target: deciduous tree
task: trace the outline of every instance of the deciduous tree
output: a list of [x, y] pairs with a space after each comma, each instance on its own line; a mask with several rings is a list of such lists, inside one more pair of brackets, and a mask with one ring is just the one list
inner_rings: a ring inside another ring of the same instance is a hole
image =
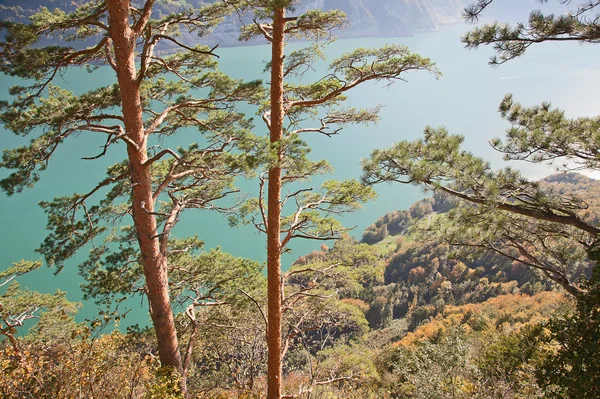
[[[28, 357], [19, 340], [19, 329], [30, 327], [32, 334], [39, 340], [43, 342], [45, 337], [52, 336], [61, 331], [66, 335], [70, 332], [69, 325], [74, 326], [73, 316], [78, 310], [80, 304], [67, 301], [65, 293], [58, 290], [53, 294], [43, 294], [26, 289], [22, 289], [15, 278], [42, 267], [42, 261], [32, 262], [23, 260], [15, 263], [0, 274], [0, 287], [7, 286], [0, 295], [0, 337], [7, 338], [14, 354], [19, 360], [21, 368], [29, 366]], [[37, 321], [36, 325], [32, 325], [32, 321]]]

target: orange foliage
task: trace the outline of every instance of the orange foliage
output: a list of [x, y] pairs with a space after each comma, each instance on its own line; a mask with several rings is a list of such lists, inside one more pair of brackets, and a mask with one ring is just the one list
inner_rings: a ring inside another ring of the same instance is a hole
[[364, 312], [368, 311], [370, 307], [367, 303], [359, 299], [347, 298], [345, 298], [341, 300], [341, 302], [355, 306]]
[[158, 366], [156, 359], [124, 349], [124, 335], [113, 333], [101, 337], [96, 340], [82, 340], [46, 346], [33, 344], [26, 348], [21, 359], [14, 352], [10, 346], [0, 349], [0, 396], [4, 399], [18, 399], [28, 397], [39, 399], [63, 399], [79, 397], [91, 397], [99, 399], [109, 399], [117, 397], [124, 392], [128, 392], [128, 397], [135, 399], [144, 397], [144, 393], [155, 381], [154, 372]]
[[422, 280], [425, 277], [426, 273], [424, 268], [420, 266], [417, 267], [410, 270], [408, 278], [408, 282], [411, 284], [419, 284]]
[[435, 337], [452, 327], [462, 325], [466, 333], [474, 331], [498, 331], [505, 332], [517, 330], [528, 324], [534, 324], [546, 319], [559, 308], [569, 304], [570, 299], [558, 292], [542, 292], [532, 296], [517, 294], [503, 295], [489, 299], [482, 303], [457, 306], [448, 306], [431, 321], [420, 326], [413, 332], [409, 333], [395, 344], [401, 346], [410, 346]]

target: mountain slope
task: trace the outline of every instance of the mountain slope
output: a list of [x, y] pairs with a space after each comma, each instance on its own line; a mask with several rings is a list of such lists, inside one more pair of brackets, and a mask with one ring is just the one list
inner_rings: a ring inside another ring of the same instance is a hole
[[[320, 9], [324, 10], [339, 9], [346, 13], [350, 25], [336, 34], [341, 38], [374, 37], [396, 37], [409, 36], [421, 31], [437, 30], [441, 25], [461, 22], [462, 10], [476, 0], [300, 0], [294, 14], [299, 14], [309, 9]], [[482, 22], [496, 20], [507, 22], [521, 22], [526, 21], [531, 11], [539, 9], [546, 13], [563, 13], [575, 6], [561, 4], [557, 1], [540, 4], [539, 0], [505, 0], [493, 2], [482, 15]], [[0, 19], [25, 21], [38, 7], [57, 8], [72, 10], [79, 4], [87, 2], [86, 0], [30, 0], [26, 2], [19, 0], [0, 0]], [[238, 41], [239, 31], [242, 23], [237, 15], [226, 19], [212, 34], [201, 40], [207, 44], [214, 44], [218, 43], [222, 46], [236, 46], [242, 44]], [[212, 3], [218, 0], [162, 0], [155, 5], [155, 16]], [[187, 36], [184, 42], [193, 43], [199, 39], [194, 36]], [[250, 18], [245, 17], [243, 23], [252, 23]]]
[[[439, 218], [443, 218], [454, 205], [450, 199], [436, 195], [413, 204], [408, 210], [389, 213], [379, 219], [364, 231], [362, 243], [352, 242], [350, 237], [335, 244], [333, 248], [314, 252], [298, 259], [295, 264], [308, 265], [314, 262], [329, 264], [340, 263], [340, 254], [346, 254], [346, 259], [354, 259], [349, 255], [369, 253], [381, 264], [379, 280], [370, 280], [357, 295], [348, 295], [348, 299], [361, 301], [367, 318], [372, 328], [379, 329], [394, 325], [394, 320], [405, 319], [409, 330], [437, 316], [448, 305], [463, 305], [483, 302], [502, 295], [533, 295], [545, 291], [558, 289], [552, 282], [528, 266], [495, 253], [482, 251], [464, 251], [462, 247], [451, 247], [428, 235], [421, 237], [423, 231], [429, 223]], [[597, 222], [596, 217], [600, 212], [600, 182], [576, 173], [569, 173], [550, 176], [540, 181], [540, 186], [566, 194], [573, 194], [587, 201], [589, 208], [580, 215], [592, 222]], [[592, 264], [583, 261], [577, 268], [573, 267], [572, 273], [589, 274]], [[343, 260], [360, 269], [365, 262]]]
[[[319, 9], [323, 10], [340, 9], [346, 13], [349, 23], [348, 27], [335, 33], [341, 38], [360, 37], [386, 37], [409, 36], [417, 32], [438, 29], [440, 25], [459, 22], [464, 3], [460, 0], [301, 0], [292, 14], [300, 14], [310, 9]], [[57, 8], [73, 10], [76, 4], [81, 4], [83, 0], [31, 0], [26, 3], [16, 0], [0, 0], [0, 19], [25, 21], [38, 7]], [[239, 16], [235, 15], [228, 18], [207, 37], [201, 40], [207, 44], [219, 44], [223, 46], [234, 46], [242, 44], [238, 40], [239, 30], [243, 23], [253, 23], [246, 15], [241, 22]], [[214, 2], [216, 0], [158, 1], [154, 11], [155, 16], [205, 4]], [[196, 36], [186, 35], [183, 41], [189, 44], [199, 41]]]

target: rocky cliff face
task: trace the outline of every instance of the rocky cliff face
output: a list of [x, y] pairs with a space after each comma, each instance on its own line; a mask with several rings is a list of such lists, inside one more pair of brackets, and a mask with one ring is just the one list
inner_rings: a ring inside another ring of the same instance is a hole
[[[461, 0], [300, 0], [296, 7], [295, 14], [300, 14], [309, 9], [320, 9], [324, 10], [339, 9], [346, 13], [349, 23], [345, 29], [335, 32], [337, 36], [343, 38], [370, 37], [386, 37], [409, 36], [417, 32], [437, 29], [440, 25], [458, 22], [465, 2]], [[80, 3], [81, 0], [70, 1], [64, 0], [31, 0], [27, 2], [15, 0], [0, 0], [0, 16], [3, 20], [10, 19], [25, 20], [27, 16], [40, 6], [45, 6], [51, 9], [57, 7], [68, 7], [73, 8], [73, 4]], [[223, 46], [234, 46], [242, 44], [238, 41], [239, 29], [243, 23], [237, 15], [228, 18], [214, 30], [210, 36], [201, 40], [207, 44], [219, 44]], [[157, 14], [162, 14], [175, 11], [179, 8], [186, 7], [196, 7], [204, 3], [211, 3], [216, 0], [189, 0], [183, 1], [158, 3]], [[190, 36], [185, 38], [185, 42], [192, 43], [198, 41], [197, 37]]]

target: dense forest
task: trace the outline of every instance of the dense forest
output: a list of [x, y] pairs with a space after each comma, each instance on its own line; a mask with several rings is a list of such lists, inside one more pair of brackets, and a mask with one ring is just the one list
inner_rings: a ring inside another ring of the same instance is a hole
[[[1, 21], [0, 72], [21, 82], [9, 89], [10, 101], [0, 101], [0, 119], [7, 131], [31, 140], [24, 145], [2, 152], [0, 190], [14, 196], [37, 184], [66, 142], [81, 141], [100, 151], [80, 161], [93, 162], [119, 150], [123, 160], [107, 168], [103, 179], [86, 181], [86, 190], [39, 202], [47, 217], [47, 236], [37, 249], [43, 260], [15, 262], [0, 271], [0, 397], [5, 398], [408, 398], [590, 398], [600, 398], [600, 222], [600, 183], [576, 171], [598, 172], [599, 117], [570, 118], [547, 103], [527, 108], [508, 95], [500, 102], [499, 113], [511, 126], [505, 138], [490, 142], [507, 160], [552, 164], [561, 172], [532, 182], [510, 167], [496, 170], [486, 160], [462, 149], [463, 138], [441, 128], [427, 127], [421, 140], [401, 141], [362, 160], [363, 175], [349, 180], [325, 180], [319, 188], [308, 185], [315, 176], [332, 173], [328, 160], [311, 160], [306, 134], [336, 135], [347, 125], [376, 123], [380, 107], [361, 109], [343, 105], [350, 91], [364, 84], [390, 85], [416, 73], [440, 77], [436, 64], [404, 47], [359, 48], [332, 61], [328, 72], [316, 80], [304, 79], [337, 31], [348, 23], [344, 13], [329, 6], [314, 10], [294, 0], [224, 0], [191, 5], [184, 2], [101, 0], [52, 3], [59, 9], [42, 8], [24, 18]], [[524, 54], [531, 45], [547, 41], [599, 42], [598, 2], [555, 2], [569, 13], [531, 12], [528, 23], [476, 25], [462, 38], [468, 49], [490, 44], [497, 51], [489, 63], [498, 66]], [[215, 48], [209, 40], [200, 45], [179, 39], [193, 34], [203, 38], [236, 15], [241, 24], [240, 39], [265, 42], [271, 49], [267, 81], [233, 79], [219, 70]], [[205, 247], [199, 236], [176, 237], [173, 229], [189, 212], [219, 212], [233, 225], [251, 225], [265, 238], [266, 264]], [[340, 216], [356, 210], [375, 196], [374, 186], [382, 182], [417, 185], [432, 194], [408, 208], [383, 215], [356, 240]], [[68, 300], [64, 292], [39, 293], [20, 286], [20, 278], [46, 265], [61, 273], [66, 261], [84, 253], [79, 269], [84, 295], [103, 309], [91, 320], [76, 322], [79, 305]], [[101, 68], [114, 74], [112, 83], [80, 94], [61, 86], [60, 77], [72, 67], [84, 67], [92, 75]], [[119, 327], [128, 310], [120, 306], [129, 298], [142, 299], [151, 316], [148, 326]], [[322, 241], [321, 249], [299, 257], [288, 269], [281, 260], [294, 240]], [[474, 21], [502, 1], [482, 0], [466, 6], [462, 17]], [[187, 146], [169, 149], [164, 139], [176, 134], [190, 138]], [[256, 181], [258, 191], [238, 197], [242, 180]], [[285, 50], [288, 40], [305, 40], [307, 47], [291, 52]], [[447, 10], [447, 2], [434, 1], [425, 3]], [[9, 2], [10, 11], [29, 12]], [[240, 110], [255, 109], [257, 119]], [[161, 52], [162, 45], [179, 51]]]

